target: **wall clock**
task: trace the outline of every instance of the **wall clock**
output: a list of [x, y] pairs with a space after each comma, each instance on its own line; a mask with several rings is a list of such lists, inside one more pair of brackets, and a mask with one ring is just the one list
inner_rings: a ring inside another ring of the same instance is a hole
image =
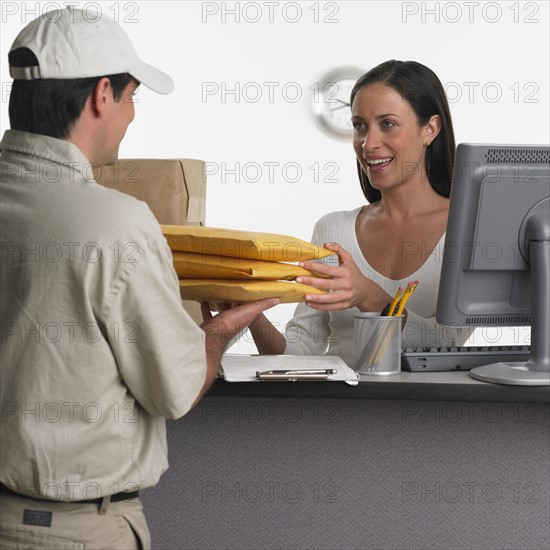
[[351, 122], [351, 111], [349, 101], [351, 91], [358, 78], [367, 71], [356, 67], [339, 67], [325, 74], [309, 88], [313, 91], [313, 107], [315, 119], [322, 130], [330, 136], [337, 139], [349, 139], [353, 134], [353, 128]]

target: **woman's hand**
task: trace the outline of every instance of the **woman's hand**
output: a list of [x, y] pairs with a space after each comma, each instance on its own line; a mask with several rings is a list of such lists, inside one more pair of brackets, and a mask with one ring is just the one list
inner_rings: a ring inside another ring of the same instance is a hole
[[357, 307], [362, 311], [381, 311], [391, 299], [377, 284], [363, 275], [352, 258], [351, 254], [336, 243], [328, 243], [323, 246], [338, 255], [339, 263], [337, 267], [311, 261], [301, 262], [300, 266], [315, 272], [330, 276], [330, 279], [302, 276], [297, 278], [296, 282], [312, 286], [322, 290], [328, 290], [329, 294], [311, 295], [306, 295], [306, 304], [313, 309], [326, 311], [346, 309], [352, 307]]

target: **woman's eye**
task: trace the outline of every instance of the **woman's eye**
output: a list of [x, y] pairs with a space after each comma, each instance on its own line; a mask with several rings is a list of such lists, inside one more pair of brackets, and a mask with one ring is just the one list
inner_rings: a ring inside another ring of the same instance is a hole
[[391, 128], [395, 126], [395, 123], [392, 121], [389, 120], [385, 120], [382, 122], [382, 126], [385, 128]]
[[365, 127], [363, 123], [362, 122], [354, 121], [356, 122], [352, 122], [353, 127], [355, 130], [359, 130]]

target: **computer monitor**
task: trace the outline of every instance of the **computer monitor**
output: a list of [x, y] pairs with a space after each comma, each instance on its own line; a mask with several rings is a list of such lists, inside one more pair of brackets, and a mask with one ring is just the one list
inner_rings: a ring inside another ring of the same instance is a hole
[[436, 314], [438, 322], [445, 325], [464, 326], [495, 326], [531, 325], [531, 353], [528, 363], [497, 363], [475, 368], [470, 371], [471, 377], [488, 382], [513, 385], [550, 385], [550, 146], [460, 144], [457, 149], [454, 168], [448, 220]]

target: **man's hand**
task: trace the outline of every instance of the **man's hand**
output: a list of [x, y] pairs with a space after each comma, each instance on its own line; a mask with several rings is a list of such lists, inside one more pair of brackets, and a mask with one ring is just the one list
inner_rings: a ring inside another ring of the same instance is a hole
[[239, 305], [232, 304], [220, 305], [215, 309], [222, 310], [218, 315], [212, 317], [210, 304], [206, 302], [201, 303], [201, 308], [204, 321], [201, 326], [206, 335], [206, 344], [207, 352], [217, 353], [219, 351], [220, 358], [228, 342], [236, 335], [246, 328], [264, 311], [280, 303], [279, 298], [270, 298]]
[[207, 371], [205, 383], [193, 406], [200, 400], [217, 375], [222, 355], [228, 342], [243, 330], [264, 311], [280, 303], [279, 298], [270, 298], [223, 309], [218, 315], [212, 316], [208, 302], [201, 303], [201, 308], [204, 321], [201, 326], [205, 334]]

